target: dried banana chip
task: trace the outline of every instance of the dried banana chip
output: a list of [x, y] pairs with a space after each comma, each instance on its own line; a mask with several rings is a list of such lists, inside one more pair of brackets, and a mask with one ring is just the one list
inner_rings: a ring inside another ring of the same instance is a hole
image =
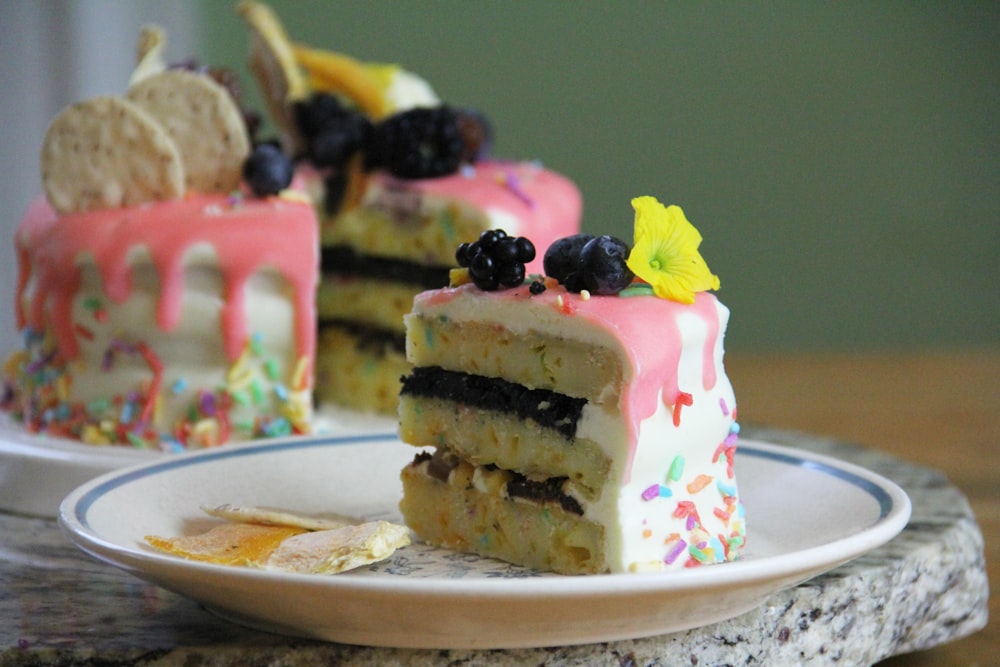
[[383, 521], [377, 521], [354, 526], [347, 526], [330, 530], [303, 533], [287, 539], [268, 557], [265, 568], [297, 573], [320, 574], [335, 574], [386, 559], [397, 549], [410, 544], [409, 529], [404, 526]]
[[166, 46], [166, 37], [164, 32], [159, 26], [153, 25], [142, 26], [137, 46], [137, 64], [130, 78], [129, 85], [133, 85], [146, 78], [166, 70], [167, 66], [163, 56]]
[[333, 529], [360, 523], [357, 519], [341, 515], [318, 517], [281, 510], [254, 506], [242, 506], [230, 504], [224, 504], [214, 507], [203, 506], [201, 510], [212, 516], [232, 521], [265, 525], [295, 527], [313, 531]]
[[48, 201], [58, 212], [67, 213], [135, 205], [144, 202], [176, 199], [184, 196], [184, 168], [177, 145], [156, 119], [137, 105], [118, 97], [100, 96], [71, 105], [58, 114], [50, 125], [44, 139], [40, 159], [43, 187]]
[[177, 146], [184, 168], [186, 185], [189, 190], [201, 192], [229, 192], [239, 187], [243, 165], [250, 151], [250, 144], [242, 114], [234, 100], [225, 88], [207, 76], [184, 70], [168, 70], [141, 80], [126, 92], [126, 98], [143, 109], [157, 120]]
[[271, 118], [280, 134], [281, 142], [286, 153], [297, 155], [303, 151], [304, 143], [294, 119], [293, 106], [296, 101], [306, 98], [310, 92], [306, 81], [296, 62], [289, 40], [283, 27], [269, 6], [263, 3], [245, 0], [238, 5], [237, 11], [250, 28], [250, 43], [249, 66], [261, 89]]

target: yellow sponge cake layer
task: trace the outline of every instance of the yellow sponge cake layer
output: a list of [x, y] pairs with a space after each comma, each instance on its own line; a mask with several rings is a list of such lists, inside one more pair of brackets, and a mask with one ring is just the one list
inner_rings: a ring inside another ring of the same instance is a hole
[[583, 518], [571, 509], [564, 509], [558, 499], [532, 500], [509, 495], [510, 482], [518, 483], [508, 472], [481, 468], [460, 461], [450, 470], [434, 470], [429, 456], [402, 471], [404, 495], [400, 506], [410, 528], [427, 541], [448, 548], [491, 556], [537, 569], [568, 573], [604, 572], [610, 568], [604, 557], [604, 527]]
[[[581, 209], [580, 194], [571, 181], [534, 163], [488, 161], [469, 166], [450, 176], [402, 181], [383, 172], [371, 173], [359, 204], [321, 222], [322, 277], [317, 306], [321, 332], [329, 326], [349, 326], [357, 336], [383, 336], [394, 331], [401, 341], [404, 334], [403, 315], [411, 309], [413, 298], [422, 291], [447, 285], [449, 269], [456, 265], [454, 253], [459, 243], [475, 241], [485, 230], [502, 229], [512, 235], [526, 236], [543, 249], [555, 239], [578, 232]], [[340, 348], [320, 342], [318, 365], [331, 371], [320, 375], [316, 392], [321, 401], [340, 402], [341, 389], [323, 387], [326, 382], [343, 383], [338, 374], [358, 366], [357, 359], [337, 362]], [[381, 396], [387, 383], [373, 385], [353, 383], [359, 393], [351, 395], [350, 406], [392, 413], [397, 405]], [[394, 360], [386, 360], [387, 368], [380, 375], [396, 374], [396, 390], [398, 394], [398, 376], [408, 371]], [[365, 368], [382, 363], [383, 358], [377, 351], [367, 350]], [[528, 266], [529, 271], [541, 271], [541, 256]], [[377, 386], [380, 395], [366, 393]]]

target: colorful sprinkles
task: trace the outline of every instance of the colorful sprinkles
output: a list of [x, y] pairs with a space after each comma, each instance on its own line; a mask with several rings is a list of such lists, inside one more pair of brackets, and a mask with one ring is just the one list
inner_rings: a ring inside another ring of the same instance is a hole
[[[738, 499], [733, 467], [740, 426], [735, 420], [736, 412], [721, 398], [719, 405], [724, 414], [732, 417], [729, 432], [710, 457], [713, 469], [703, 472], [691, 471], [685, 476], [690, 464], [682, 454], [676, 454], [669, 460], [662, 483], [648, 484], [641, 492], [641, 500], [651, 504], [652, 511], [639, 529], [644, 540], [649, 539], [656, 534], [656, 528], [648, 523], [654, 522], [662, 526], [660, 530], [674, 524], [663, 521], [666, 516], [677, 521], [680, 532], [671, 532], [662, 538], [665, 554], [662, 559], [662, 567], [678, 564], [688, 568], [737, 559], [745, 542], [745, 508]], [[702, 513], [711, 521], [706, 525], [702, 519]], [[657, 512], [662, 512], [661, 519], [655, 519]], [[708, 526], [714, 526], [712, 535]]]
[[[79, 439], [90, 444], [127, 446], [172, 452], [219, 445], [238, 434], [242, 439], [280, 436], [308, 432], [311, 409], [310, 384], [312, 367], [309, 358], [300, 358], [284, 378], [279, 361], [268, 357], [261, 334], [250, 336], [241, 355], [227, 371], [223, 384], [213, 387], [197, 387], [186, 377], [167, 379], [164, 361], [145, 343], [112, 338], [101, 356], [101, 369], [106, 372], [114, 370], [124, 357], [137, 357], [148, 370], [148, 376], [136, 386], [120, 394], [85, 402], [71, 400], [74, 366], [61, 357], [52, 338], [31, 330], [24, 330], [25, 347], [10, 357], [4, 366], [4, 379], [0, 407], [22, 422], [27, 432]], [[154, 426], [164, 411], [164, 401], [189, 401], [183, 417], [166, 432], [159, 432]], [[83, 306], [97, 319], [104, 308], [98, 299], [87, 299]], [[234, 410], [253, 408], [253, 418], [234, 421]]]

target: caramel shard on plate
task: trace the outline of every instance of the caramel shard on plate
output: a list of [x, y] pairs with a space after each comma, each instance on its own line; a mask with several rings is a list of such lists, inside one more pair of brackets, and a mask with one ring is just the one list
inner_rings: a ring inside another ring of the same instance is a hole
[[339, 515], [334, 518], [318, 517], [287, 511], [252, 506], [222, 505], [200, 508], [208, 514], [228, 521], [198, 535], [167, 538], [146, 535], [147, 543], [159, 550], [184, 558], [225, 565], [260, 567], [271, 570], [310, 574], [335, 574], [386, 559], [397, 549], [410, 544], [409, 528], [381, 520], [364, 523]]
[[245, 523], [226, 523], [215, 527], [204, 533], [198, 535], [167, 538], [155, 536], [145, 536], [146, 541], [155, 548], [186, 559], [225, 565], [238, 565], [259, 566], [265, 562], [284, 540], [305, 532], [305, 529], [287, 526], [269, 526]]

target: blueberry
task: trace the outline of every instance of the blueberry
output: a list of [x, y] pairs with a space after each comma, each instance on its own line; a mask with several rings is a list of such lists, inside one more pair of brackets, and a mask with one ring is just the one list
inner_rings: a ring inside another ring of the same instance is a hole
[[560, 281], [568, 292], [579, 293], [585, 289], [589, 289], [588, 282], [585, 280], [583, 271], [572, 271], [564, 277], [564, 279]]
[[625, 263], [631, 250], [624, 241], [611, 236], [603, 235], [592, 239], [583, 246], [580, 252], [580, 268], [578, 273], [585, 286], [591, 293], [599, 295], [610, 295], [618, 293], [632, 282], [634, 275]]
[[588, 234], [578, 234], [555, 241], [547, 250], [543, 259], [544, 273], [562, 283], [569, 274], [577, 270], [580, 265], [580, 253], [584, 245], [594, 237]]
[[243, 169], [243, 176], [252, 192], [258, 197], [262, 197], [276, 194], [290, 185], [293, 175], [293, 165], [291, 160], [274, 144], [267, 143], [256, 146], [244, 164]]

